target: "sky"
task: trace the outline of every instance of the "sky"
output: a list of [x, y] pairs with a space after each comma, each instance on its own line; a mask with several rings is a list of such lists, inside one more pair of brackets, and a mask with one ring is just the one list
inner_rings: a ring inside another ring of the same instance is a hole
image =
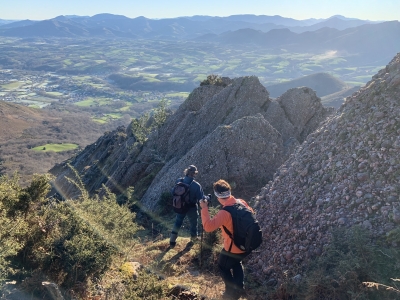
[[299, 20], [311, 18], [328, 18], [334, 15], [340, 15], [350, 18], [378, 21], [400, 19], [400, 0], [239, 0], [121, 0], [0, 0], [0, 19], [13, 20], [39, 20], [50, 19], [60, 15], [68, 15], [91, 16], [101, 13], [107, 13], [123, 15], [132, 18], [143, 16], [149, 18], [170, 18], [184, 16], [202, 15], [215, 16], [225, 16], [241, 14], [267, 15], [269, 16], [278, 15]]

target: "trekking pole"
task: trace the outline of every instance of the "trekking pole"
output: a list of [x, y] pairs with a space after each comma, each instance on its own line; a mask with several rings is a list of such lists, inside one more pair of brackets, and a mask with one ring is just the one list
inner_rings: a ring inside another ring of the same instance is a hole
[[[200, 250], [200, 268], [202, 267], [203, 257], [203, 250], [202, 252], [203, 246], [203, 242], [204, 228], [205, 227], [201, 226], [201, 233]], [[208, 197], [207, 201], [207, 205], [208, 207], [211, 201], [211, 194], [208, 194], [207, 197]]]
[[203, 235], [204, 229], [202, 225], [201, 227], [201, 234], [200, 249], [200, 268], [202, 268], [202, 261], [203, 261], [202, 257], [203, 251], [202, 253], [203, 239]]

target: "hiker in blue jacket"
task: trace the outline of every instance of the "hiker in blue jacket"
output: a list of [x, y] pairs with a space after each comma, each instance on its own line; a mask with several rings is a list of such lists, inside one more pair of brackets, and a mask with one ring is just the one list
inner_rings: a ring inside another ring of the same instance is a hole
[[170, 246], [171, 248], [175, 247], [178, 234], [179, 230], [183, 223], [185, 216], [187, 216], [190, 224], [190, 228], [191, 242], [195, 243], [198, 239], [198, 201], [204, 198], [204, 194], [201, 185], [193, 179], [198, 173], [196, 166], [191, 165], [184, 170], [185, 178], [178, 178], [177, 182], [181, 181], [184, 183], [189, 184], [189, 195], [190, 203], [188, 209], [185, 213], [176, 213], [176, 218], [175, 223], [171, 232], [170, 241]]

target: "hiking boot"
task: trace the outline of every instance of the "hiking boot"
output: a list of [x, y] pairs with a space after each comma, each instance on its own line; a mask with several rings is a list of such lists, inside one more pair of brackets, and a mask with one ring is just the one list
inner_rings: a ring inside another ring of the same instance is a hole
[[175, 233], [171, 233], [170, 240], [170, 248], [174, 248], [176, 245], [176, 240], [178, 235]]

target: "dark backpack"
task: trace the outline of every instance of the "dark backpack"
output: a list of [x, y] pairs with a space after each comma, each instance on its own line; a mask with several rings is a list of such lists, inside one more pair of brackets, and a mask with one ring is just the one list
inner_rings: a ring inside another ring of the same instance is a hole
[[190, 193], [189, 188], [191, 184], [193, 181], [189, 184], [184, 183], [182, 178], [180, 181], [176, 183], [172, 191], [173, 196], [172, 200], [172, 204], [175, 212], [178, 213], [184, 213], [188, 210], [190, 202]]
[[[237, 203], [231, 206], [226, 206], [222, 208], [227, 211], [231, 214], [232, 218], [233, 226], [233, 235], [224, 225], [223, 228], [224, 230], [232, 240], [235, 245], [240, 249], [248, 253], [259, 247], [262, 242], [262, 232], [254, 213], [242, 204]], [[229, 249], [230, 252], [232, 246], [232, 242]]]

